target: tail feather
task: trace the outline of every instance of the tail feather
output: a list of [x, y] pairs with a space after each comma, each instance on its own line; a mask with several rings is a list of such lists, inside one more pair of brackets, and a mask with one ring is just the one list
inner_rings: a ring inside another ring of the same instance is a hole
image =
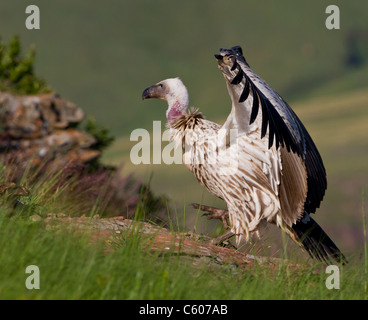
[[330, 238], [318, 224], [307, 214], [304, 218], [292, 226], [294, 233], [298, 239], [303, 248], [308, 252], [310, 256], [324, 262], [329, 263], [333, 260], [339, 263], [344, 264], [348, 262], [346, 258]]

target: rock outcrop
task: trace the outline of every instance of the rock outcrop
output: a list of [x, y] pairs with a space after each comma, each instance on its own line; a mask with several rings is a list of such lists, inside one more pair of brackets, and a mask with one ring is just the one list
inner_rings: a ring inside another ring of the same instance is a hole
[[76, 126], [84, 119], [84, 112], [74, 104], [62, 98], [57, 94], [53, 93], [47, 94], [23, 96], [18, 96], [5, 92], [0, 92], [0, 157], [13, 156], [30, 159], [36, 164], [40, 163], [43, 159], [52, 160], [56, 159], [66, 163], [71, 162], [87, 163], [96, 159], [100, 156], [100, 152], [92, 147], [96, 142], [95, 138], [89, 134], [76, 128]]

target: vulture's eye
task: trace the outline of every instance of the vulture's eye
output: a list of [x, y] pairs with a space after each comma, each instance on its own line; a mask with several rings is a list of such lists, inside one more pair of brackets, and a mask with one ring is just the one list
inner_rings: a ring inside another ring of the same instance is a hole
[[163, 84], [160, 83], [159, 86], [161, 88], [163, 88]]

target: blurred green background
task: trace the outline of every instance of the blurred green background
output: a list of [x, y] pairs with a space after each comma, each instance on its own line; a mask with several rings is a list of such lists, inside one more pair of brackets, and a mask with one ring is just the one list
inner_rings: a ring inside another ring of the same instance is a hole
[[[194, 225], [195, 211], [188, 207], [189, 202], [201, 202], [205, 204], [223, 206], [221, 202], [208, 194], [196, 181], [190, 172], [180, 165], [133, 165], [129, 159], [130, 148], [137, 142], [130, 142], [129, 135], [133, 129], [143, 128], [152, 133], [152, 120], [161, 120], [164, 129], [166, 105], [161, 101], [142, 101], [141, 96], [143, 89], [165, 78], [179, 76], [188, 87], [191, 104], [200, 108], [207, 118], [222, 123], [229, 113], [231, 105], [224, 81], [213, 56], [220, 48], [241, 45], [250, 66], [288, 101], [306, 126], [316, 143], [325, 162], [329, 184], [326, 197], [315, 217], [343, 250], [354, 251], [363, 247], [362, 209], [367, 200], [368, 155], [368, 2], [363, 0], [341, 1], [304, 1], [280, 0], [226, 1], [208, 0], [166, 1], [81, 0], [77, 1], [65, 0], [11, 1], [0, 2], [0, 34], [6, 42], [14, 33], [20, 36], [24, 48], [32, 44], [36, 46], [36, 73], [45, 78], [54, 90], [75, 103], [89, 114], [94, 115], [100, 124], [107, 126], [117, 138], [103, 157], [104, 163], [125, 164], [125, 169], [146, 180], [153, 174], [151, 184], [155, 193], [168, 195], [177, 213], [186, 212], [188, 229]], [[25, 7], [30, 4], [38, 4], [41, 14], [41, 30], [27, 30], [25, 26]], [[340, 7], [341, 30], [329, 30], [325, 27], [326, 7], [334, 3]], [[205, 230], [211, 230], [213, 223], [206, 225]]]

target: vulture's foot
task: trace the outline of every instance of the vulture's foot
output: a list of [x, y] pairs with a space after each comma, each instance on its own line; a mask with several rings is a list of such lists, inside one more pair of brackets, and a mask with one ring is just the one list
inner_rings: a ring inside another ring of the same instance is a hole
[[211, 207], [203, 205], [200, 205], [196, 203], [191, 204], [193, 208], [198, 209], [202, 211], [208, 211], [204, 213], [203, 212], [202, 216], [206, 216], [208, 220], [217, 219], [221, 220], [225, 230], [229, 229], [229, 226], [227, 220], [229, 216], [228, 210], [224, 209], [214, 208], [216, 207]]
[[234, 234], [231, 230], [229, 230], [228, 231], [229, 227], [227, 220], [229, 216], [228, 210], [224, 209], [217, 208], [204, 205], [200, 205], [196, 203], [191, 203], [192, 207], [206, 212], [202, 214], [202, 216], [206, 216], [208, 220], [217, 219], [221, 220], [223, 224], [224, 229], [227, 230], [224, 234], [210, 240], [209, 241], [210, 244], [217, 245], [222, 243], [235, 235]]

